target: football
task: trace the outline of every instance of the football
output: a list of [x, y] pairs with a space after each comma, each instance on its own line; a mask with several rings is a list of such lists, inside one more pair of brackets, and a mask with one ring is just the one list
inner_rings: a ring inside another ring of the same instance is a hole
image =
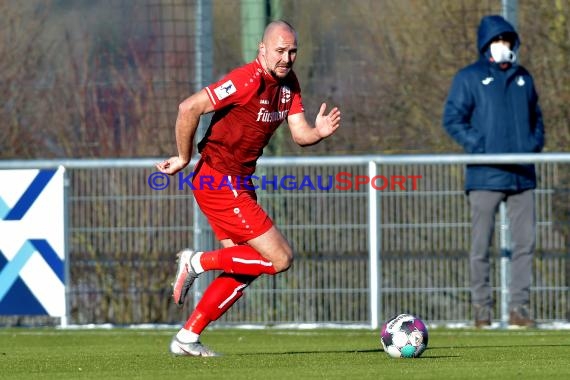
[[384, 350], [389, 356], [396, 358], [416, 358], [420, 357], [427, 347], [428, 341], [428, 331], [424, 322], [420, 319], [410, 314], [401, 314], [387, 320], [382, 326], [381, 331], [381, 343]]

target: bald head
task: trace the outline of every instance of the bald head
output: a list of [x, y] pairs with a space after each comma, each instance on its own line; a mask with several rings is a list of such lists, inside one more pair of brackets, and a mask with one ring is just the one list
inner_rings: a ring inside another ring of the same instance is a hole
[[266, 43], [268, 39], [272, 37], [276, 33], [282, 32], [286, 32], [294, 35], [296, 41], [297, 37], [296, 32], [292, 25], [287, 22], [283, 20], [277, 20], [269, 23], [266, 27], [263, 36], [262, 42]]
[[297, 35], [293, 27], [287, 22], [279, 19], [268, 24], [265, 30], [262, 41], [259, 46], [259, 51], [258, 58], [264, 69], [274, 77], [278, 79], [283, 79], [289, 74], [296, 58], [297, 50]]

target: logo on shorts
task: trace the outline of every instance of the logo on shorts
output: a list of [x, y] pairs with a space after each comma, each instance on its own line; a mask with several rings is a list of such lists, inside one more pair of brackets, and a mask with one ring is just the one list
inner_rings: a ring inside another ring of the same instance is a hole
[[226, 81], [226, 82], [214, 89], [214, 91], [216, 95], [219, 100], [222, 100], [229, 96], [237, 91], [236, 87], [235, 86], [231, 80]]

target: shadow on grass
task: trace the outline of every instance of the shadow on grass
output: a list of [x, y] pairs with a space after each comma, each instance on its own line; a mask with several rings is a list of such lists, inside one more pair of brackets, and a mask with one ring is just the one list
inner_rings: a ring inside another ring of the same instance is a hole
[[235, 354], [239, 356], [260, 355], [287, 355], [308, 354], [320, 354], [343, 353], [347, 353], [345, 354], [354, 353], [366, 353], [381, 352], [385, 352], [381, 349], [370, 349], [350, 350], [319, 350], [307, 351], [309, 350], [301, 351], [294, 351], [272, 352], [251, 352]]
[[[384, 353], [384, 349], [360, 349], [358, 350], [325, 350], [315, 351], [298, 351], [276, 352], [253, 352], [234, 354], [236, 356], [267, 355], [265, 356], [278, 355], [293, 355], [316, 354], [332, 354], [336, 353], [341, 354], [368, 353]], [[434, 359], [447, 358], [460, 357], [460, 355], [448, 355], [426, 356], [425, 355], [415, 359]]]
[[[377, 349], [339, 350], [289, 351], [285, 352], [251, 352], [234, 354], [232, 355], [239, 356], [266, 355], [264, 356], [281, 355], [292, 355], [315, 354], [332, 354], [336, 353], [341, 354], [368, 353], [384, 353], [383, 349], [379, 348]], [[570, 344], [542, 344], [538, 345], [534, 344], [529, 344], [527, 345], [500, 345], [502, 346], [493, 345], [445, 346], [429, 347], [426, 352], [433, 353], [442, 350], [458, 349], [462, 350], [485, 349], [496, 349], [528, 347], [538, 348], [543, 347], [570, 347]], [[461, 355], [428, 355], [424, 354], [420, 359], [430, 359], [453, 358], [461, 357]]]

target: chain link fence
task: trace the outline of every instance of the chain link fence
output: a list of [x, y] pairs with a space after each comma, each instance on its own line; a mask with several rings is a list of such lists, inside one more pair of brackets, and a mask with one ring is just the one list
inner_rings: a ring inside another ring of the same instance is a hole
[[[243, 298], [216, 323], [222, 325], [331, 324], [370, 325], [372, 298], [378, 296], [378, 318], [383, 319], [400, 312], [412, 312], [431, 322], [452, 323], [470, 321], [469, 263], [470, 227], [467, 199], [463, 192], [463, 164], [451, 155], [442, 163], [441, 156], [416, 157], [403, 155], [398, 164], [384, 163], [383, 157], [353, 157], [264, 159], [256, 175], [259, 200], [292, 244], [296, 257], [293, 267], [281, 275], [260, 277], [247, 289]], [[162, 323], [171, 324], [183, 321], [215, 273], [200, 277], [186, 305], [180, 310], [170, 301], [171, 283], [175, 268], [175, 253], [185, 246], [204, 250], [218, 247], [208, 226], [195, 224], [195, 207], [191, 191], [174, 176], [165, 190], [152, 190], [147, 179], [154, 172], [151, 162], [133, 160], [127, 168], [117, 161], [110, 165], [96, 160], [80, 167], [76, 164], [67, 165], [69, 221], [69, 324], [108, 323], [119, 324]], [[536, 194], [538, 224], [533, 286], [531, 290], [533, 314], [540, 323], [567, 320], [569, 311], [570, 280], [567, 241], [570, 210], [568, 163], [554, 161], [537, 163], [539, 185]], [[492, 251], [492, 282], [497, 302], [495, 315], [498, 319], [501, 298], [499, 232], [500, 226], [497, 222], [497, 233]], [[369, 161], [378, 160], [378, 173], [384, 178], [374, 183], [380, 189], [387, 180], [394, 184], [379, 190], [372, 190], [370, 184], [357, 184], [360, 178], [365, 178]], [[371, 277], [370, 244], [371, 233], [378, 238], [379, 276], [377, 289]], [[371, 190], [377, 196], [378, 231], [371, 231], [369, 194]], [[416, 176], [415, 184], [408, 180]]]

